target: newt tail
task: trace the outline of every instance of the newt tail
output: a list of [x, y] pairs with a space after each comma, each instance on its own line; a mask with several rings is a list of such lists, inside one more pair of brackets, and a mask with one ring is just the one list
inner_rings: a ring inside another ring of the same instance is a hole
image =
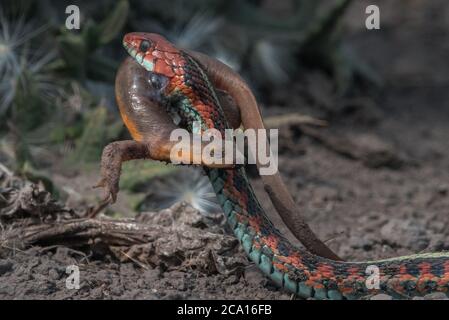
[[[262, 208], [243, 168], [214, 168], [204, 167], [228, 222], [249, 258], [271, 279], [280, 286], [293, 293], [305, 298], [312, 297], [323, 299], [355, 299], [382, 292], [401, 298], [420, 296], [434, 292], [448, 293], [449, 285], [449, 252], [420, 254], [376, 261], [354, 262], [342, 262], [320, 257], [290, 243], [275, 227]], [[198, 61], [185, 51], [179, 49], [158, 34], [132, 33], [125, 36], [123, 43], [128, 52], [134, 60], [149, 72], [165, 77], [168, 81], [162, 93], [164, 99], [170, 102], [170, 106], [176, 110], [188, 130], [193, 131], [192, 122], [200, 121], [202, 131], [213, 127], [223, 134], [226, 128], [230, 128], [214, 88]]]

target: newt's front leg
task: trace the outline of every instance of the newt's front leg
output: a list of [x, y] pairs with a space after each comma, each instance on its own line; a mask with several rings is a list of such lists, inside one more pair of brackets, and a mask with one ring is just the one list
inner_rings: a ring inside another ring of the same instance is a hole
[[116, 201], [118, 190], [119, 192], [119, 182], [122, 162], [130, 160], [141, 159], [146, 159], [150, 158], [149, 146], [145, 143], [132, 140], [125, 140], [123, 141], [118, 141], [110, 143], [104, 148], [101, 161], [101, 180], [93, 187], [101, 187], [105, 188], [105, 194], [104, 202], [109, 201], [113, 203]]
[[118, 190], [119, 192], [119, 183], [121, 172], [121, 167], [123, 162], [131, 160], [144, 159], [150, 159], [164, 161], [168, 162], [169, 154], [168, 155], [169, 146], [157, 142], [160, 140], [154, 141], [145, 141], [126, 140], [122, 141], [118, 141], [108, 144], [103, 150], [101, 161], [101, 179], [95, 187], [104, 187], [106, 195], [103, 201], [105, 202], [111, 200], [112, 204], [116, 201]]
[[142, 141], [128, 140], [112, 142], [104, 148], [101, 161], [101, 179], [95, 187], [101, 187], [105, 188], [106, 195], [103, 201], [111, 201], [113, 204], [116, 200], [119, 189], [119, 184], [122, 162], [140, 159], [149, 159], [166, 162], [174, 162], [182, 164], [193, 164], [195, 159], [201, 159], [201, 165], [213, 168], [233, 168], [234, 164], [206, 164], [201, 157], [201, 151], [205, 146], [199, 149], [199, 153], [190, 152], [187, 150], [194, 150], [193, 145], [186, 145], [182, 150], [182, 152], [176, 153], [171, 152], [176, 145], [181, 142], [170, 141], [168, 137], [160, 136], [149, 141]]

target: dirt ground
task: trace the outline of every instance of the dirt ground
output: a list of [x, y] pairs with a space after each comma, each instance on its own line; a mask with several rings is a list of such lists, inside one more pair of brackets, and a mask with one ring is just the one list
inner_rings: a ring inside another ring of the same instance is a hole
[[[282, 128], [291, 140], [281, 138], [280, 170], [301, 211], [321, 238], [345, 260], [360, 260], [392, 257], [412, 253], [449, 250], [449, 107], [449, 65], [447, 61], [449, 54], [449, 4], [444, 0], [422, 1], [391, 1], [374, 1], [381, 6], [381, 31], [367, 31], [364, 27], [364, 9], [371, 1], [356, 1], [347, 16], [348, 31], [344, 41], [380, 75], [384, 83], [383, 88], [349, 98], [335, 98], [324, 75], [310, 72], [285, 92], [276, 93], [263, 104], [264, 115], [279, 114], [293, 111], [316, 115], [329, 120], [330, 127], [322, 130], [324, 140], [311, 137], [295, 128]], [[194, 210], [179, 206], [162, 214], [176, 217], [163, 219], [151, 216], [152, 223], [170, 228], [171, 232], [158, 241], [172, 250], [175, 235], [191, 241], [180, 241], [176, 245], [200, 256], [183, 255], [178, 262], [162, 260], [162, 256], [175, 256], [180, 253], [157, 252], [155, 261], [145, 264], [125, 259], [121, 262], [109, 255], [100, 256], [91, 252], [82, 252], [59, 246], [50, 248], [37, 246], [24, 250], [10, 250], [0, 256], [0, 299], [263, 299], [292, 299], [291, 295], [279, 290], [248, 262], [232, 237], [225, 233], [219, 224], [206, 221]], [[66, 267], [73, 264], [80, 267], [81, 288], [76, 290], [65, 289]], [[337, 136], [356, 150], [352, 155], [343, 151], [332, 141]], [[260, 182], [255, 180], [256, 191], [263, 196]], [[213, 259], [218, 266], [213, 269], [205, 268]], [[283, 232], [288, 233], [279, 220], [272, 217]], [[269, 209], [268, 198], [261, 196], [262, 203]], [[190, 218], [184, 218], [184, 211], [189, 211]]]

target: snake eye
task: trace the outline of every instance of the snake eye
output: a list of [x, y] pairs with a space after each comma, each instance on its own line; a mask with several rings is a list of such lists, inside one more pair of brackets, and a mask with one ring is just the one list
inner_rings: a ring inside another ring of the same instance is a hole
[[143, 40], [142, 42], [141, 40], [140, 46], [139, 48], [141, 52], [146, 52], [150, 47], [150, 42], [147, 40]]

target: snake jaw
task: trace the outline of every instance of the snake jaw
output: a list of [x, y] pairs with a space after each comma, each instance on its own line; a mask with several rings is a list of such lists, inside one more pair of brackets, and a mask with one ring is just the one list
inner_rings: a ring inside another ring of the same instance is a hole
[[148, 71], [151, 72], [155, 71], [154, 70], [154, 65], [153, 58], [151, 54], [147, 54], [143, 52], [137, 50], [135, 47], [124, 41], [123, 40], [123, 45], [127, 51], [130, 55], [132, 57], [142, 66]]
[[147, 39], [146, 38], [144, 33], [130, 33], [125, 35], [122, 42], [124, 47], [131, 56], [142, 66], [148, 71], [154, 71], [154, 57], [152, 54], [155, 46], [153, 42]]
[[175, 47], [163, 37], [157, 34], [147, 33], [135, 32], [126, 34], [123, 39], [123, 44], [128, 53], [142, 66], [148, 71], [163, 75], [169, 78], [182, 74], [183, 61], [180, 50]]

